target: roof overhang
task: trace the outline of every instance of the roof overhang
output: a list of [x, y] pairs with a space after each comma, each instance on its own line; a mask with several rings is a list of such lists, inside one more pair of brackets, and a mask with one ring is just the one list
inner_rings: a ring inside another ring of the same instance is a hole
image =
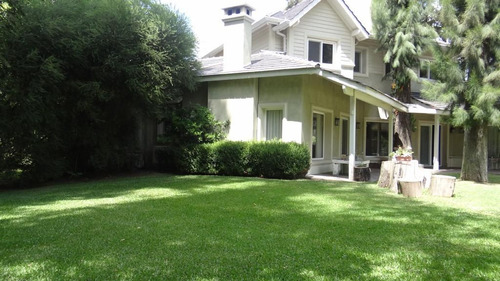
[[[393, 108], [399, 111], [409, 112], [407, 105], [386, 94], [359, 82], [352, 80], [318, 67], [306, 67], [302, 68], [279, 70], [257, 71], [243, 70], [232, 72], [225, 72], [212, 75], [200, 76], [198, 80], [200, 82], [209, 82], [256, 78], [277, 77], [300, 75], [317, 75], [326, 79], [343, 87], [345, 95], [351, 93], [358, 99], [373, 105], [389, 110]], [[352, 89], [350, 91], [345, 89]]]

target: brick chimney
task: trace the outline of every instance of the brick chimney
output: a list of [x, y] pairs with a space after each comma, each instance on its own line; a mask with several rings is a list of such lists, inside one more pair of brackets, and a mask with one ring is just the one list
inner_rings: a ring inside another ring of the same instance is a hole
[[224, 15], [223, 19], [224, 25], [224, 46], [223, 69], [225, 71], [230, 71], [242, 69], [246, 65], [250, 64], [251, 48], [252, 42], [252, 28], [251, 26], [253, 22], [252, 16], [253, 8], [246, 4], [232, 6], [224, 9]]

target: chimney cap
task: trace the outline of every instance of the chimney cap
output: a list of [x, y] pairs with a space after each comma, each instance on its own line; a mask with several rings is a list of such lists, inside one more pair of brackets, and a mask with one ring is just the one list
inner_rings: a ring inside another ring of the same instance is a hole
[[242, 4], [236, 5], [232, 5], [228, 7], [222, 9], [224, 12], [225, 16], [237, 16], [246, 15], [251, 17], [252, 16], [252, 12], [256, 10], [251, 6], [249, 4], [243, 3]]

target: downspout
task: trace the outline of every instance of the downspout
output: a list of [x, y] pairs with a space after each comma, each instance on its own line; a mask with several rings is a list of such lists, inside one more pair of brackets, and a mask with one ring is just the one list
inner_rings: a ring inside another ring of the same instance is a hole
[[280, 33], [282, 32], [278, 30], [277, 29], [276, 34], [282, 37], [283, 39], [283, 51], [285, 55], [287, 52], [287, 44], [286, 35], [282, 33]]
[[286, 55], [287, 52], [287, 41], [286, 36], [285, 34], [281, 32], [289, 26], [289, 21], [287, 20], [283, 22], [272, 28], [276, 33], [278, 35], [282, 37], [283, 39], [283, 50]]

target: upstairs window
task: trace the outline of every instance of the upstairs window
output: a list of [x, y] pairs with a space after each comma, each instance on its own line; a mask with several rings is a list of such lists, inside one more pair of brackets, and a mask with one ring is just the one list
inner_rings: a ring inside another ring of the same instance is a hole
[[358, 74], [367, 74], [367, 51], [365, 50], [356, 50], [355, 52], [354, 61], [355, 65], [353, 71]]
[[308, 43], [308, 60], [311, 61], [328, 64], [333, 64], [334, 44], [317, 41], [310, 40]]
[[419, 71], [419, 76], [420, 78], [429, 79], [433, 79], [435, 78], [433, 69], [430, 61], [421, 61], [421, 65]]
[[390, 63], [385, 63], [385, 75], [387, 75], [391, 72], [391, 68], [392, 68]]

